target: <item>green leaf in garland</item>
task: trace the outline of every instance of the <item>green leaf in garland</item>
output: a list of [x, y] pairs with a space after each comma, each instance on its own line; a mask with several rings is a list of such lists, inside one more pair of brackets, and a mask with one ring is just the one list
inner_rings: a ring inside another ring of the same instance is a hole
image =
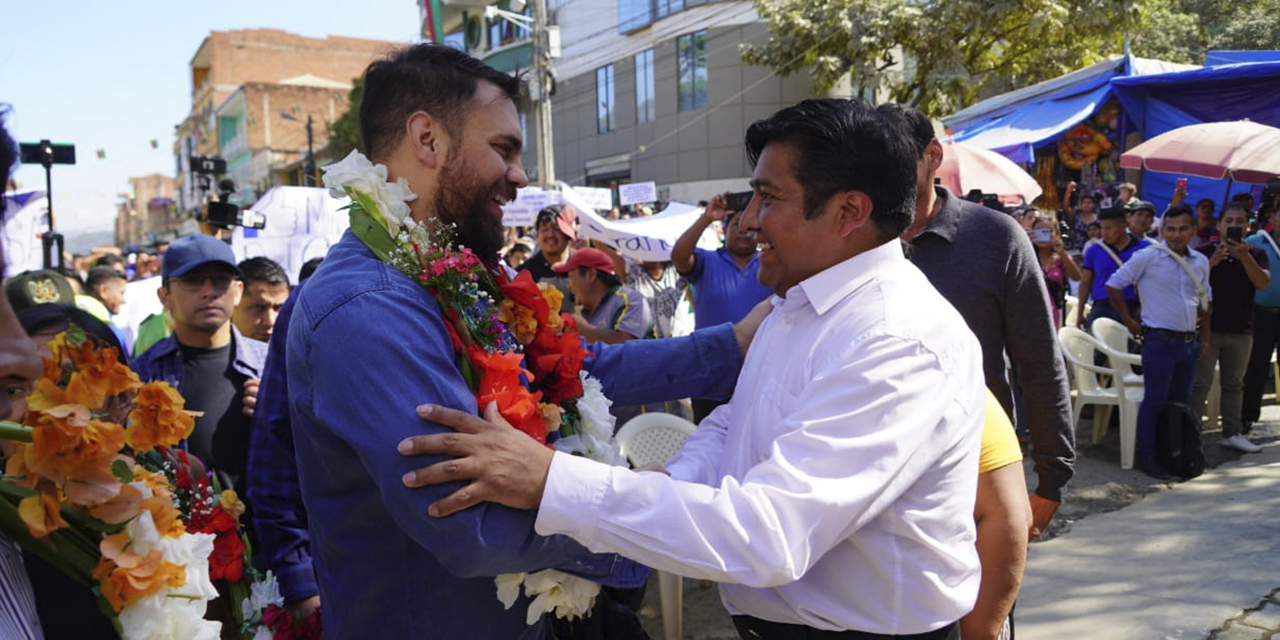
[[375, 203], [362, 193], [348, 190], [354, 202], [349, 209], [351, 228], [354, 234], [382, 261], [390, 263], [393, 252], [397, 249], [397, 245], [388, 229], [384, 218], [377, 212]]
[[129, 483], [134, 481], [134, 476], [128, 464], [123, 460], [117, 459], [111, 463], [110, 467], [113, 475], [125, 483]]

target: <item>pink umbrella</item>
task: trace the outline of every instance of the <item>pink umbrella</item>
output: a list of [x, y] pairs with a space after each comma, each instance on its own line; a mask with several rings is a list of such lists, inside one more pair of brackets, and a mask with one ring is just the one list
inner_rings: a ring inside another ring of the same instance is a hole
[[961, 197], [975, 188], [987, 194], [1022, 197], [1028, 203], [1044, 192], [1035, 179], [1017, 164], [996, 152], [962, 143], [947, 141], [943, 143], [943, 160], [937, 174], [943, 185]]
[[1270, 177], [1280, 174], [1280, 129], [1242, 119], [1242, 121], [1201, 123], [1178, 128], [1155, 137], [1137, 146], [1121, 156], [1120, 166], [1129, 169], [1144, 168], [1152, 171], [1199, 176], [1214, 179], [1230, 177], [1237, 182], [1256, 184], [1265, 183]]

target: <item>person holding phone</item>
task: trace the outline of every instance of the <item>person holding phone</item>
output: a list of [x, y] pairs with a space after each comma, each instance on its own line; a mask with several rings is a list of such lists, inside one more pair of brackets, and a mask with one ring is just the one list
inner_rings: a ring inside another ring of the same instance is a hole
[[1083, 276], [1081, 270], [1069, 253], [1061, 237], [1055, 217], [1050, 213], [1032, 210], [1033, 223], [1028, 232], [1042, 269], [1054, 313], [1055, 328], [1061, 327], [1064, 320], [1062, 312], [1065, 306], [1065, 298], [1069, 290], [1069, 280], [1080, 281]]
[[1218, 233], [1222, 239], [1199, 248], [1209, 259], [1211, 288], [1215, 305], [1210, 320], [1209, 352], [1199, 360], [1192, 392], [1192, 408], [1202, 416], [1216, 366], [1220, 369], [1221, 392], [1222, 446], [1244, 452], [1257, 452], [1261, 448], [1247, 439], [1243, 432], [1242, 409], [1244, 394], [1244, 379], [1252, 347], [1255, 293], [1269, 286], [1268, 258], [1263, 251], [1244, 242], [1244, 232], [1248, 225], [1248, 213], [1239, 205], [1232, 203], [1224, 208], [1218, 224]]

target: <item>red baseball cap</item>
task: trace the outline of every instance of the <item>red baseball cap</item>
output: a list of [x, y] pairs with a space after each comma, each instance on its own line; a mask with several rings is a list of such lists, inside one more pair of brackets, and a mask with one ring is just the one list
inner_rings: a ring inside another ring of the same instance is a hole
[[585, 267], [599, 270], [615, 275], [614, 263], [606, 254], [599, 250], [591, 248], [575, 249], [569, 259], [561, 265], [555, 265], [551, 268], [558, 273], [566, 273], [579, 267]]

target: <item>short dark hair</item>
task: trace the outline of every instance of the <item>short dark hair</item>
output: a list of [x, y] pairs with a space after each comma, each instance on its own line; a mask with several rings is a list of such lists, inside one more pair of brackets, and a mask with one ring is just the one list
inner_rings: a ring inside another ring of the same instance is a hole
[[7, 117], [10, 109], [7, 105], [0, 105], [0, 187], [7, 191], [7, 183], [10, 175], [16, 166], [19, 157], [17, 143], [7, 130], [3, 123], [3, 119]]
[[1198, 208], [1202, 205], [1207, 204], [1212, 207], [1216, 208], [1216, 203], [1213, 199], [1207, 198], [1203, 198], [1198, 200], [1196, 204], [1196, 208]]
[[534, 228], [535, 232], [543, 224], [547, 222], [553, 222], [556, 220], [563, 208], [561, 205], [550, 205], [540, 210], [536, 216]]
[[522, 111], [525, 101], [524, 83], [521, 78], [497, 70], [464, 52], [449, 46], [423, 43], [399, 49], [370, 64], [364, 71], [362, 100], [359, 113], [359, 127], [366, 154], [376, 161], [390, 153], [401, 140], [406, 120], [416, 111], [424, 111], [442, 122], [451, 135], [459, 135], [464, 107], [475, 95], [479, 81], [487, 81], [497, 85]]
[[1167, 209], [1163, 216], [1163, 220], [1167, 221], [1171, 218], [1185, 215], [1189, 217], [1194, 221], [1195, 217], [1194, 211], [1188, 206], [1184, 204], [1178, 204]]
[[243, 260], [237, 265], [242, 275], [242, 279], [246, 285], [255, 282], [260, 282], [271, 286], [290, 285], [287, 274], [281, 266], [269, 258], [260, 256]]
[[529, 253], [531, 250], [531, 248], [523, 243], [516, 242], [513, 246], [508, 249], [508, 254], [514, 252], [522, 252]]
[[1252, 192], [1244, 191], [1246, 192], [1239, 192], [1232, 196], [1231, 201], [1239, 201], [1243, 200], [1247, 198], [1252, 202], [1254, 200]]
[[1236, 202], [1228, 202], [1222, 209], [1217, 219], [1225, 218], [1228, 211], [1233, 210], [1243, 213], [1247, 219], [1250, 213], [1245, 206]]
[[812, 219], [818, 217], [827, 201], [838, 192], [855, 190], [866, 194], [872, 202], [871, 218], [885, 237], [896, 237], [904, 231], [914, 216], [917, 158], [913, 143], [897, 121], [880, 113], [861, 99], [808, 99], [749, 126], [745, 137], [748, 157], [754, 167], [766, 146], [771, 143], [792, 143], [797, 151], [792, 173], [804, 190], [805, 218]]
[[127, 265], [126, 260], [120, 255], [108, 253], [101, 256], [93, 263], [93, 267], [113, 267], [116, 265]]
[[324, 257], [315, 257], [304, 262], [300, 269], [299, 276], [299, 283], [306, 280], [311, 276], [324, 260]]
[[1099, 212], [1098, 215], [1099, 220], [1125, 220], [1126, 216], [1126, 210], [1122, 207], [1114, 206], [1105, 209]]
[[610, 288], [621, 284], [621, 280], [614, 274], [602, 270], [584, 266], [578, 266], [577, 271], [580, 275], [585, 277], [588, 273], [594, 271], [600, 281]]
[[936, 137], [933, 125], [929, 118], [919, 110], [908, 106], [895, 103], [886, 103], [876, 107], [879, 113], [898, 122], [909, 136], [911, 141], [915, 147], [916, 160], [923, 159], [925, 150], [931, 141]]
[[125, 280], [125, 277], [113, 268], [105, 266], [98, 266], [90, 269], [83, 284], [86, 291], [91, 292], [96, 292], [97, 288], [113, 279]]

